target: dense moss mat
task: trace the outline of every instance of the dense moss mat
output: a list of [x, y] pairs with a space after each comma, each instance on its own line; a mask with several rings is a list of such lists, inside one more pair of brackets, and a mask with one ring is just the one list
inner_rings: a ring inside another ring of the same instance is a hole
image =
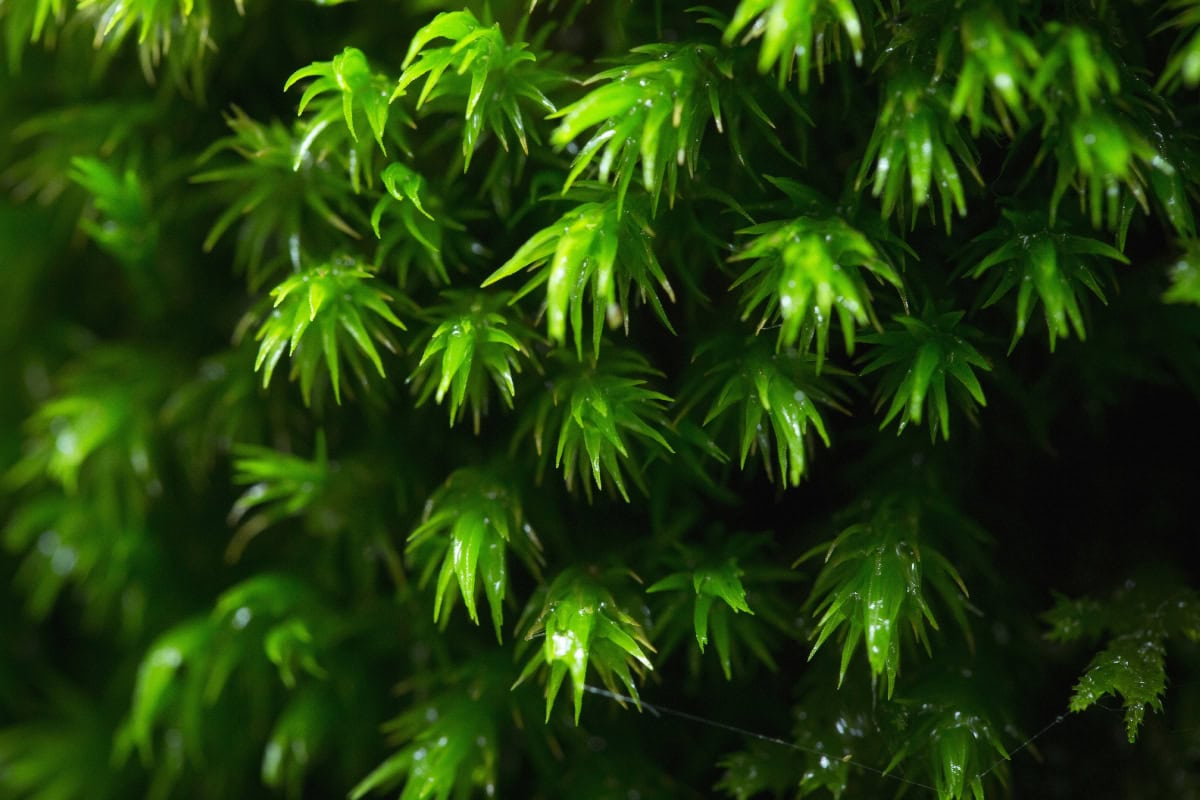
[[535, 798], [839, 797], [1200, 797], [1200, 602], [1195, 554], [1196, 414], [1200, 385], [1200, 150], [1200, 7], [1195, 0], [1093, 2], [749, 0], [718, 6], [615, 0], [477, 3], [271, 0], [0, 0], [0, 577], [0, 798], [504, 797]]

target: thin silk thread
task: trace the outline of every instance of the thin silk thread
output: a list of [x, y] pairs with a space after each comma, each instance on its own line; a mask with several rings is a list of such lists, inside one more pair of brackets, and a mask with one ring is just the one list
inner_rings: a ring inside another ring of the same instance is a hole
[[[655, 704], [605, 689], [585, 684], [584, 688], [587, 692], [610, 699], [622, 704], [628, 702], [647, 710], [655, 717], [672, 716], [801, 752], [828, 757], [828, 753], [764, 734], [690, 713]], [[1067, 714], [1059, 714], [1050, 722], [1011, 751], [1007, 758], [1001, 758], [974, 777], [983, 778], [1005, 762], [1031, 745], [1036, 740], [1067, 719]], [[841, 762], [881, 777], [936, 793], [935, 787], [897, 775], [857, 761], [849, 757], [842, 757]]]

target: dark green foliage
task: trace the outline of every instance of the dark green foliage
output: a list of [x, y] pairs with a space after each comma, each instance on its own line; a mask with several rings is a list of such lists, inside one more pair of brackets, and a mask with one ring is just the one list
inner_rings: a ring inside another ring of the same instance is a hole
[[[806, 472], [811, 439], [818, 437], [826, 447], [831, 444], [821, 407], [842, 410], [838, 402], [845, 399], [827, 371], [825, 377], [818, 375], [819, 361], [789, 351], [773, 352], [769, 345], [757, 337], [749, 340], [716, 339], [702, 346], [696, 363], [706, 369], [692, 391], [695, 400], [712, 401], [702, 421], [721, 442], [735, 442], [740, 464], [744, 468], [748, 454], [756, 448], [761, 454], [768, 474], [774, 476], [770, 454], [773, 438], [778, 481], [784, 485], [798, 485]], [[722, 433], [731, 426], [735, 435], [729, 438]]]
[[996, 229], [978, 240], [980, 244], [1004, 242], [984, 257], [970, 272], [972, 278], [987, 275], [989, 270], [1003, 266], [991, 283], [992, 290], [985, 305], [990, 305], [1016, 288], [1017, 292], [1016, 326], [1010, 347], [1014, 346], [1024, 333], [1035, 306], [1034, 292], [1043, 306], [1051, 350], [1055, 349], [1056, 339], [1068, 336], [1072, 328], [1081, 339], [1086, 336], [1080, 302], [1080, 290], [1085, 288], [1103, 301], [1105, 297], [1094, 269], [1089, 266], [1089, 256], [1098, 256], [1125, 263], [1129, 260], [1113, 247], [1095, 240], [1067, 233], [1055, 233], [1039, 215], [1024, 215], [1006, 212], [1008, 230]]
[[881, 429], [898, 417], [900, 432], [911, 422], [920, 424], [923, 413], [929, 412], [931, 438], [935, 439], [940, 431], [943, 439], [949, 439], [949, 395], [953, 395], [961, 409], [973, 418], [976, 404], [985, 405], [984, 393], [974, 370], [990, 370], [989, 362], [962, 336], [970, 330], [964, 326], [959, 334], [962, 312], [933, 313], [928, 307], [923, 317], [899, 316], [884, 332], [865, 337], [867, 341], [884, 346], [865, 360], [864, 374], [883, 370], [879, 407], [891, 398]]
[[668, 422], [662, 408], [671, 398], [645, 387], [647, 377], [655, 373], [640, 356], [631, 352], [615, 352], [599, 363], [581, 364], [568, 357], [560, 358], [556, 369], [550, 373], [551, 391], [543, 393], [522, 426], [522, 430], [530, 430], [543, 467], [554, 449], [554, 467], [561, 468], [567, 487], [572, 488], [576, 475], [580, 475], [585, 493], [590, 497], [592, 484], [603, 490], [606, 476], [627, 502], [630, 498], [624, 482], [623, 470], [640, 484], [639, 456], [630, 450], [630, 444], [637, 440], [653, 451], [673, 451], [664, 434], [668, 432]]
[[[905, 631], [928, 651], [930, 647], [926, 624], [936, 630], [938, 626], [928, 599], [935, 596], [944, 604], [969, 638], [971, 632], [965, 615], [967, 590], [953, 564], [929, 542], [929, 533], [923, 530], [929, 519], [946, 510], [933, 507], [927, 510], [912, 498], [887, 496], [866, 507], [867, 518], [844, 529], [832, 542], [817, 546], [806, 558], [824, 551], [824, 563], [812, 589], [819, 634], [809, 656], [810, 661], [824, 642], [845, 625], [847, 629], [840, 634], [842, 645], [839, 683], [844, 679], [849, 663], [861, 641], [865, 648], [873, 680], [887, 674], [887, 696], [891, 698], [900, 668], [900, 644]], [[969, 536], [973, 533], [966, 527], [957, 536]]]
[[1194, 546], [1196, 403], [1200, 395], [1200, 4], [1195, 0], [1104, 0], [1056, 5], [997, 0], [741, 0], [702, 6], [670, 0], [421, 0], [0, 0], [0, 496], [0, 796], [3, 800], [301, 798], [813, 798], [1199, 797], [1200, 615]]
[[1053, 628], [1047, 635], [1055, 641], [1068, 642], [1083, 638], [1093, 640], [1108, 633], [1107, 646], [1094, 657], [1075, 687], [1070, 703], [1071, 711], [1081, 711], [1098, 702], [1106, 694], [1120, 695], [1125, 707], [1125, 724], [1129, 742], [1134, 742], [1144, 719], [1146, 706], [1161, 712], [1166, 685], [1165, 661], [1167, 637], [1182, 635], [1192, 641], [1200, 640], [1200, 599], [1193, 590], [1179, 586], [1177, 577], [1151, 574], [1128, 580], [1107, 604], [1086, 599], [1073, 601], [1060, 595], [1056, 607], [1044, 615]]

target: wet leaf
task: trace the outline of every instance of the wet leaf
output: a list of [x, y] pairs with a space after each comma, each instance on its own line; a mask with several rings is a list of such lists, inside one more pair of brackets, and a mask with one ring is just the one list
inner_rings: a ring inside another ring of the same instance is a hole
[[486, 471], [464, 468], [452, 473], [427, 502], [422, 521], [410, 534], [407, 549], [422, 570], [421, 585], [426, 584], [440, 564], [433, 610], [434, 621], [445, 624], [457, 597], [461, 597], [472, 621], [478, 624], [477, 597], [481, 594], [487, 599], [496, 636], [500, 641], [503, 616], [503, 602], [509, 589], [507, 551], [510, 546], [536, 575], [540, 562], [540, 542], [524, 518], [518, 495], [506, 482]]
[[352, 261], [337, 259], [292, 275], [273, 289], [274, 308], [262, 323], [256, 337], [260, 343], [254, 370], [263, 372], [263, 387], [267, 386], [285, 350], [292, 361], [291, 379], [299, 378], [304, 402], [311, 405], [313, 388], [319, 366], [325, 361], [336, 402], [341, 403], [340, 359], [344, 354], [361, 386], [368, 386], [364, 358], [382, 378], [385, 374], [377, 344], [395, 353], [397, 347], [390, 328], [406, 328], [392, 309], [391, 298], [374, 279], [373, 274]]
[[815, 60], [819, 75], [823, 81], [826, 66], [841, 56], [841, 36], [848, 38], [856, 65], [862, 66], [864, 45], [863, 31], [860, 17], [852, 0], [741, 0], [724, 33], [723, 40], [727, 46], [738, 40], [742, 43], [761, 37], [758, 65], [759, 71], [764, 73], [777, 66], [781, 85], [797, 74], [801, 92], [807, 91], [811, 67]]
[[527, 642], [537, 637], [540, 641], [517, 681], [518, 685], [540, 670], [548, 674], [546, 688], [546, 717], [548, 721], [564, 677], [570, 675], [574, 707], [574, 719], [578, 725], [589, 665], [608, 689], [632, 697], [636, 703], [639, 696], [634, 677], [653, 669], [647, 653], [654, 651], [638, 622], [620, 606], [605, 585], [582, 569], [571, 568], [558, 575], [547, 589], [542, 607], [525, 631], [524, 637]]

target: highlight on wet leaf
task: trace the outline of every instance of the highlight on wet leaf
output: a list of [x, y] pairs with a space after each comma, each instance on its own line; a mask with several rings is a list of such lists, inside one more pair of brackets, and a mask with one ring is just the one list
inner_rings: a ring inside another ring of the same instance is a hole
[[946, 89], [918, 70], [909, 69], [898, 73], [885, 83], [883, 102], [873, 131], [862, 158], [854, 186], [861, 187], [870, 175], [872, 196], [882, 198], [882, 213], [887, 218], [897, 209], [903, 217], [909, 210], [914, 224], [918, 209], [930, 201], [931, 189], [936, 188], [946, 229], [950, 230], [952, 213], [966, 216], [966, 200], [958, 163], [982, 186], [983, 180], [976, 166], [976, 156], [954, 119]]
[[[888, 764], [885, 772], [890, 773], [903, 763], [914, 761], [925, 751], [927, 767], [939, 800], [985, 800], [984, 778], [990, 774], [994, 780], [1006, 784], [1004, 763], [1010, 756], [1001, 739], [995, 724], [982, 710], [961, 706], [960, 697], [942, 698], [936, 696], [945, 692], [934, 691], [899, 701], [914, 708], [914, 718], [904, 732], [901, 746]], [[961, 696], [968, 699], [971, 695], [964, 692]]]
[[457, 424], [466, 408], [470, 408], [475, 432], [479, 433], [481, 417], [487, 414], [493, 384], [505, 407], [512, 409], [516, 390], [513, 375], [521, 372], [521, 359], [529, 355], [520, 342], [534, 335], [527, 327], [504, 314], [510, 295], [504, 292], [488, 294], [467, 290], [443, 292], [443, 304], [427, 309], [426, 313], [436, 324], [425, 337], [426, 343], [418, 366], [412, 379], [419, 406], [433, 396], [438, 405], [448, 398], [448, 408], [451, 424]]
[[1147, 708], [1160, 712], [1167, 682], [1165, 669], [1166, 645], [1171, 638], [1181, 636], [1193, 642], [1200, 640], [1200, 596], [1173, 572], [1158, 570], [1130, 577], [1106, 602], [1085, 598], [1073, 600], [1061, 595], [1057, 596], [1055, 608], [1043, 616], [1051, 626], [1046, 638], [1061, 642], [1084, 640], [1092, 641], [1107, 634], [1106, 646], [1094, 656], [1074, 688], [1070, 703], [1071, 712], [1080, 712], [1098, 703], [1107, 695], [1119, 696], [1123, 704], [1126, 735], [1130, 743], [1135, 742]]
[[827, 367], [824, 375], [818, 373], [815, 359], [789, 350], [774, 350], [760, 338], [717, 337], [700, 348], [696, 360], [699, 377], [690, 384], [685, 394], [688, 405], [707, 403], [703, 424], [721, 444], [726, 438], [725, 432], [732, 425], [741, 467], [745, 467], [750, 452], [759, 451], [768, 475], [785, 487], [798, 485], [807, 473], [812, 440], [818, 438], [827, 448], [831, 441], [820, 407], [844, 411], [842, 404], [846, 398], [833, 380], [845, 372]]
[[878, 325], [872, 310], [867, 275], [902, 292], [903, 286], [897, 271], [866, 236], [839, 217], [801, 217], [764, 223], [740, 230], [740, 235], [756, 237], [731, 259], [735, 261], [754, 261], [730, 288], [744, 287], [743, 320], [762, 308], [758, 329], [780, 319], [778, 341], [780, 348], [798, 347], [802, 352], [815, 351], [817, 371], [821, 369], [828, 350], [829, 330], [836, 314], [847, 353], [853, 355], [856, 326]]
[[[419, 110], [428, 102], [433, 109], [444, 106], [463, 110], [465, 121], [462, 132], [462, 149], [466, 171], [485, 131], [492, 133], [505, 151], [509, 150], [509, 136], [514, 135], [523, 153], [528, 153], [528, 140], [538, 141], [537, 131], [526, 115], [531, 106], [544, 113], [554, 113], [556, 108], [543, 92], [559, 80], [553, 71], [544, 67], [533, 68], [537, 58], [524, 41], [508, 42], [498, 24], [482, 22], [469, 10], [441, 13], [413, 36], [402, 66], [403, 71], [389, 101], [406, 95], [409, 85], [425, 78], [414, 107]], [[430, 48], [429, 43], [446, 38], [453, 44]]]
[[493, 472], [474, 468], [463, 468], [452, 473], [427, 501], [421, 522], [409, 536], [407, 550], [413, 561], [420, 565], [422, 587], [438, 572], [433, 609], [433, 621], [445, 624], [456, 601], [461, 598], [472, 621], [478, 625], [478, 595], [486, 597], [497, 639], [501, 639], [503, 604], [509, 587], [507, 553], [510, 547], [536, 576], [539, 570], [541, 544], [529, 523], [525, 520], [517, 490]]
[[549, 372], [549, 389], [540, 394], [523, 419], [517, 437], [532, 433], [543, 471], [554, 443], [554, 467], [562, 469], [567, 488], [573, 490], [578, 475], [585, 493], [590, 499], [593, 485], [602, 490], [607, 480], [628, 503], [629, 497], [625, 481], [626, 474], [641, 488], [641, 450], [633, 448], [635, 442], [649, 452], [674, 452], [665, 435], [671, 428], [664, 410], [671, 398], [646, 386], [648, 379], [659, 375], [639, 353], [612, 349], [602, 361], [582, 363], [559, 351], [555, 355], [557, 369]]
[[927, 627], [939, 631], [929, 600], [936, 597], [970, 638], [966, 587], [953, 564], [929, 542], [923, 527], [939, 512], [935, 507], [924, 508], [918, 495], [902, 492], [884, 496], [862, 509], [859, 521], [844, 529], [836, 538], [807, 552], [801, 562], [824, 553], [824, 561], [808, 601], [818, 619], [816, 641], [809, 656], [810, 661], [835, 632], [840, 636], [841, 652], [838, 685], [843, 681], [850, 662], [861, 642], [865, 647], [873, 685], [882, 676], [886, 676], [886, 695], [890, 700], [901, 665], [901, 643], [907, 631], [912, 640], [931, 654], [931, 644]]
[[518, 685], [540, 671], [546, 672], [546, 718], [548, 722], [564, 678], [570, 675], [575, 724], [579, 722], [589, 665], [608, 690], [640, 700], [635, 680], [654, 668], [647, 654], [654, 651], [640, 623], [621, 607], [606, 584], [620, 577], [619, 573], [605, 574], [572, 566], [559, 574], [545, 591], [540, 610], [531, 603], [526, 615], [532, 617], [524, 632], [525, 641], [535, 641], [535, 649], [514, 685]]
[[953, 120], [966, 116], [970, 123], [972, 136], [978, 137], [984, 128], [991, 126], [991, 119], [985, 109], [985, 101], [990, 100], [997, 121], [1010, 138], [1015, 135], [1014, 120], [1019, 128], [1028, 124], [1027, 99], [1041, 57], [1034, 42], [1017, 27], [1011, 24], [999, 6], [990, 4], [969, 9], [962, 17], [957, 29], [958, 36], [954, 38], [952, 29], [948, 28], [939, 49], [938, 59], [940, 69], [957, 60], [957, 80], [950, 102], [950, 115]]
[[545, 283], [548, 335], [553, 343], [565, 343], [569, 325], [578, 357], [583, 358], [584, 313], [586, 296], [590, 293], [592, 346], [593, 356], [598, 357], [603, 328], [624, 326], [628, 332], [633, 292], [641, 302], [650, 304], [661, 322], [673, 332], [659, 296], [659, 290], [673, 302], [676, 296], [654, 252], [648, 213], [644, 198], [632, 198], [624, 207], [612, 196], [599, 201], [583, 202], [561, 216], [557, 221], [532, 236], [508, 260], [483, 282], [484, 288], [526, 269], [536, 272], [515, 295], [515, 301]]
[[389, 113], [389, 96], [392, 79], [384, 75], [372, 72], [366, 57], [358, 48], [348, 47], [328, 61], [319, 61], [295, 71], [284, 84], [284, 92], [300, 81], [311, 79], [299, 102], [297, 113], [302, 116], [310, 103], [328, 93], [333, 93], [333, 102], [322, 102], [317, 112], [309, 122], [308, 138], [318, 136], [319, 132], [341, 117], [352, 139], [356, 142], [360, 139], [355, 120], [359, 115], [366, 120], [369, 130], [382, 152], [388, 153], [384, 135]]
[[285, 350], [292, 361], [290, 379], [299, 378], [305, 404], [311, 404], [313, 388], [321, 362], [326, 365], [335, 400], [340, 404], [343, 381], [341, 359], [345, 357], [360, 386], [368, 387], [367, 363], [373, 366], [380, 377], [386, 377], [377, 344], [394, 353], [398, 349], [390, 328], [406, 328], [391, 308], [392, 297], [382, 289], [371, 273], [352, 260], [336, 259], [292, 275], [271, 291], [274, 306], [262, 323], [256, 336], [260, 343], [254, 370], [263, 372], [263, 387], [267, 386]]
[[[642, 185], [650, 196], [652, 212], [664, 188], [670, 202], [675, 198], [679, 168], [686, 167], [689, 175], [695, 172], [700, 146], [710, 120], [720, 133], [723, 129], [720, 87], [733, 79], [729, 57], [713, 46], [692, 43], [643, 45], [632, 49], [633, 62], [600, 72], [589, 79], [588, 83], [606, 82], [550, 116], [562, 120], [549, 139], [557, 149], [566, 148], [590, 129], [597, 129], [578, 150], [563, 186], [564, 194], [600, 154], [597, 175], [601, 183], [614, 179], [617, 207], [619, 214], [640, 160]], [[741, 99], [753, 103], [748, 93]]]
[[815, 58], [819, 79], [823, 81], [826, 66], [842, 57], [844, 33], [856, 65], [862, 66], [864, 43], [862, 24], [853, 0], [741, 0], [724, 32], [723, 41], [728, 46], [738, 40], [743, 45], [758, 37], [762, 39], [758, 61], [758, 70], [763, 73], [777, 67], [781, 86], [796, 74], [802, 93], [808, 90], [810, 70]]
[[1106, 303], [1093, 256], [1129, 265], [1129, 259], [1114, 248], [1097, 240], [1057, 230], [1042, 214], [1004, 211], [1006, 223], [982, 235], [975, 240], [976, 245], [999, 245], [979, 261], [968, 273], [972, 278], [989, 277], [984, 306], [993, 305], [1013, 290], [1017, 290], [1016, 320], [1010, 351], [1024, 334], [1029, 321], [1039, 301], [1042, 307], [1052, 352], [1058, 339], [1068, 337], [1072, 330], [1082, 341], [1086, 336], [1082, 301], [1084, 289]]
[[991, 365], [968, 340], [976, 331], [961, 323], [963, 311], [938, 313], [928, 307], [921, 317], [899, 316], [880, 333], [864, 336], [863, 340], [876, 346], [863, 359], [862, 375], [882, 371], [877, 410], [891, 399], [880, 429], [899, 418], [898, 434], [911, 423], [919, 424], [928, 416], [931, 441], [940, 433], [944, 441], [949, 439], [950, 421], [950, 397], [969, 420], [974, 421], [976, 408], [987, 404], [975, 370], [990, 371]]

